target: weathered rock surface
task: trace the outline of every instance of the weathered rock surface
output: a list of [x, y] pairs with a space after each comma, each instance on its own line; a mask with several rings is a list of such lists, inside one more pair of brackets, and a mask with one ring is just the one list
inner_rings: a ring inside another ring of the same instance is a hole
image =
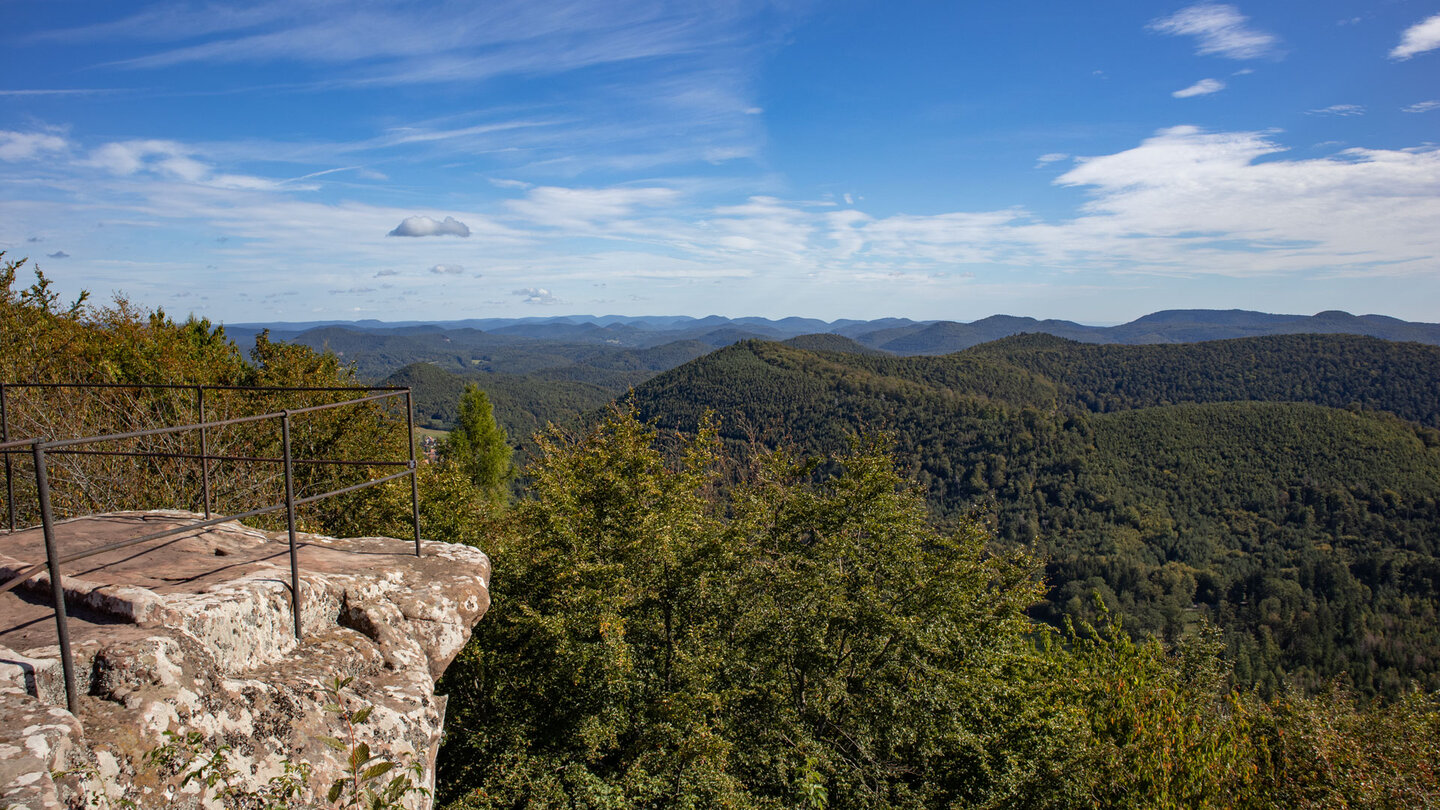
[[[294, 637], [287, 537], [229, 523], [67, 564], [63, 573], [81, 702], [78, 718], [67, 711], [45, 575], [0, 602], [0, 800], [1, 808], [79, 807], [104, 795], [114, 807], [124, 798], [146, 807], [216, 807], [195, 782], [180, 786], [181, 769], [147, 762], [147, 754], [196, 731], [200, 751], [224, 751], [232, 786], [250, 793], [285, 773], [286, 764], [309, 763], [314, 769], [302, 798], [289, 806], [325, 805], [324, 794], [344, 769], [343, 757], [321, 741], [324, 736], [368, 744], [374, 755], [423, 766], [422, 783], [430, 784], [444, 716], [444, 698], [433, 694], [434, 682], [461, 648], [488, 605], [489, 559], [473, 547], [427, 542], [417, 559], [409, 542], [388, 538], [339, 539], [303, 534], [300, 555], [302, 643]], [[61, 524], [57, 533], [62, 554], [178, 525], [198, 516], [151, 512], [88, 517]], [[42, 540], [36, 532], [7, 536], [0, 559], [0, 582], [30, 562], [43, 560]], [[331, 710], [326, 688], [338, 678], [352, 678], [346, 705], [374, 707], [366, 720], [351, 729]], [[413, 794], [407, 806], [429, 807], [429, 799]]]

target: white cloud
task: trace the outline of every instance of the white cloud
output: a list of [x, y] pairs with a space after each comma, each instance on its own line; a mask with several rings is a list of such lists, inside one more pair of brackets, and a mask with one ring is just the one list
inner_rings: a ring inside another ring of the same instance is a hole
[[530, 189], [524, 199], [507, 201], [507, 207], [517, 215], [533, 224], [546, 227], [590, 230], [601, 224], [628, 216], [637, 208], [670, 204], [679, 198], [679, 192], [668, 188], [571, 188], [544, 186]]
[[548, 290], [543, 288], [532, 288], [518, 289], [513, 291], [511, 295], [520, 296], [525, 304], [550, 305], [564, 303]]
[[1215, 93], [1226, 88], [1226, 84], [1222, 81], [1211, 78], [1201, 80], [1190, 86], [1180, 90], [1174, 91], [1171, 95], [1176, 98], [1186, 98]]
[[1418, 54], [1440, 48], [1440, 12], [1404, 30], [1401, 42], [1389, 52], [1390, 59], [1406, 60]]
[[395, 228], [388, 232], [386, 236], [397, 237], [418, 237], [451, 235], [461, 237], [469, 237], [472, 233], [466, 224], [447, 215], [442, 222], [426, 216], [412, 216], [404, 219]]
[[373, 277], [378, 278], [398, 276], [399, 272], [393, 269], [383, 269], [376, 272]]
[[1147, 26], [1151, 31], [1174, 36], [1194, 36], [1197, 41], [1197, 53], [1201, 55], [1215, 55], [1233, 59], [1251, 59], [1277, 55], [1279, 40], [1274, 35], [1248, 27], [1248, 20], [1234, 5], [1203, 3], [1184, 8], [1170, 16], [1154, 20]]
[[49, 133], [26, 133], [0, 130], [0, 160], [12, 162], [37, 158], [48, 153], [65, 152], [70, 146], [64, 138]]
[[1285, 160], [1273, 157], [1286, 150], [1263, 132], [1211, 133], [1191, 126], [1164, 129], [1135, 148], [1114, 154], [1082, 159], [1054, 182], [1084, 191], [1090, 199], [1073, 219], [1046, 223], [1022, 209], [873, 218], [856, 211], [836, 212], [829, 219], [830, 266], [877, 274], [942, 272], [966, 264], [1065, 269], [1069, 272], [1139, 272], [1157, 274], [1241, 276], [1263, 274], [1400, 275], [1425, 273], [1440, 252], [1440, 236], [1431, 223], [1440, 220], [1440, 149], [1383, 150], [1349, 149], [1329, 158]]
[[430, 268], [430, 273], [445, 275], [460, 275], [464, 273], [465, 269], [463, 266], [454, 264], [436, 264]]
[[1072, 157], [1067, 153], [1061, 153], [1055, 152], [1053, 153], [1047, 153], [1042, 155], [1037, 158], [1037, 167], [1066, 160]]
[[1440, 100], [1428, 100], [1409, 105], [1401, 109], [1403, 112], [1412, 113], [1421, 113], [1428, 112], [1440, 109]]
[[1363, 115], [1366, 111], [1364, 105], [1346, 104], [1338, 104], [1323, 108], [1306, 111], [1308, 114], [1319, 115], [1330, 115], [1340, 117], [1351, 117]]
[[[182, 143], [166, 140], [150, 139], [107, 143], [91, 151], [87, 160], [82, 161], [82, 165], [98, 168], [117, 176], [128, 176], [140, 173], [147, 173], [170, 180], [219, 188], [250, 190], [271, 190], [281, 187], [281, 181], [247, 175], [216, 173], [213, 166], [191, 157], [197, 150]], [[297, 191], [311, 187], [292, 185]]]

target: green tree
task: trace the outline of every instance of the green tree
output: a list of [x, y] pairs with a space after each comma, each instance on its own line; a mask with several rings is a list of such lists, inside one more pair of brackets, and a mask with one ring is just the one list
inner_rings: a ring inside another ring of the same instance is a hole
[[1022, 555], [991, 557], [978, 526], [943, 534], [927, 525], [921, 495], [898, 476], [882, 442], [860, 442], [829, 460], [765, 453], [743, 474], [747, 481], [723, 495], [726, 465], [712, 428], [674, 446], [627, 411], [616, 411], [588, 435], [543, 437], [540, 458], [529, 472], [533, 495], [511, 510], [512, 528], [489, 546], [499, 571], [494, 607], [443, 680], [452, 712], [441, 766], [441, 798], [459, 808], [540, 807], [916, 807], [1015, 802], [1038, 794], [1080, 799], [1078, 776], [1065, 773], [1065, 743], [1081, 725], [1078, 714], [1057, 711], [1025, 610], [1039, 595], [1032, 562]]
[[459, 404], [459, 414], [456, 425], [442, 446], [442, 454], [446, 462], [457, 466], [469, 477], [478, 491], [491, 502], [500, 503], [507, 498], [509, 484], [515, 473], [511, 458], [512, 452], [505, 431], [495, 421], [492, 405], [486, 393], [473, 383], [467, 385]]

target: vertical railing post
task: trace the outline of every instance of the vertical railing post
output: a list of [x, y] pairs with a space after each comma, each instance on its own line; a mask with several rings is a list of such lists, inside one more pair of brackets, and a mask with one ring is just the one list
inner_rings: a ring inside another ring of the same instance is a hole
[[196, 385], [198, 421], [200, 425], [200, 452], [202, 464], [202, 480], [204, 511], [206, 519], [210, 518], [212, 509], [209, 469], [208, 438], [204, 424], [206, 420], [204, 389], [203, 385]]
[[412, 516], [415, 546], [415, 556], [422, 556], [419, 515], [418, 510], [418, 473], [415, 450], [412, 390], [407, 388], [405, 394], [407, 422], [407, 433], [409, 444], [409, 464], [412, 493]]
[[282, 416], [282, 434], [285, 492], [286, 513], [291, 571], [292, 599], [292, 608], [294, 616], [294, 630], [297, 641], [302, 639], [300, 586], [298, 572], [298, 554], [295, 515], [290, 431], [291, 421], [290, 410], [286, 409]]
[[[8, 530], [13, 533], [16, 527], [16, 513], [13, 483], [13, 474], [11, 454], [7, 448], [4, 452], [4, 463], [7, 507], [8, 513]], [[0, 382], [0, 443], [9, 442], [8, 421], [9, 413], [6, 386], [4, 382]]]
[[52, 587], [52, 594], [66, 691], [67, 707], [72, 714], [78, 715], [79, 705], [68, 630], [68, 620], [58, 554], [54, 538], [53, 519], [44, 450], [42, 440], [36, 439], [32, 445], [38, 498], [41, 515], [48, 571]]

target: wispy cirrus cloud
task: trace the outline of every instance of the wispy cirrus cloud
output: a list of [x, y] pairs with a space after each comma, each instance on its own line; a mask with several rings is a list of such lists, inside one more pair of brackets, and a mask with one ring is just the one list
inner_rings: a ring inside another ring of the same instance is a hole
[[0, 130], [0, 160], [15, 162], [35, 159], [46, 155], [67, 151], [70, 146], [66, 139], [52, 133], [40, 132], [21, 132]]
[[127, 91], [116, 89], [94, 88], [74, 88], [72, 89], [0, 89], [0, 97], [32, 97], [55, 96], [100, 95]]
[[507, 201], [507, 206], [517, 216], [533, 225], [552, 228], [590, 229], [629, 215], [638, 208], [662, 205], [678, 200], [679, 193], [673, 189], [656, 187], [644, 188], [572, 188], [543, 186], [529, 189], [524, 198]]
[[513, 74], [555, 74], [597, 65], [694, 54], [708, 49], [748, 47], [740, 24], [765, 8], [758, 1], [706, 7], [688, 3], [658, 4], [625, 0], [603, 4], [547, 4], [509, 0], [481, 4], [439, 0], [423, 7], [376, 2], [352, 2], [341, 15], [330, 0], [290, 0], [215, 8], [180, 2], [160, 2], [128, 17], [97, 25], [43, 32], [31, 37], [39, 41], [173, 43], [177, 46], [121, 60], [116, 65], [142, 70], [198, 62], [223, 64], [281, 62], [353, 67], [346, 82], [411, 84], [480, 79]]
[[1408, 105], [1402, 108], [1402, 112], [1413, 113], [1421, 113], [1428, 112], [1440, 109], [1440, 100], [1428, 100]]
[[1326, 115], [1340, 117], [1352, 117], [1364, 115], [1367, 109], [1362, 105], [1352, 104], [1336, 104], [1323, 108], [1308, 110], [1306, 114], [1317, 115]]
[[1251, 27], [1248, 18], [1233, 5], [1212, 3], [1203, 3], [1187, 7], [1169, 16], [1154, 20], [1147, 26], [1151, 31], [1172, 36], [1190, 36], [1196, 38], [1198, 55], [1213, 55], [1240, 60], [1279, 56], [1280, 39], [1274, 35]]
[[1227, 85], [1222, 81], [1211, 78], [1205, 78], [1185, 88], [1172, 92], [1172, 96], [1176, 98], [1186, 98], [1216, 93], [1224, 89]]
[[[251, 175], [217, 171], [213, 165], [196, 157], [199, 152], [195, 147], [170, 140], [147, 139], [106, 143], [92, 150], [82, 164], [101, 169], [119, 177], [146, 173], [185, 183], [200, 184], [221, 188], [260, 190], [272, 190], [287, 182]], [[294, 185], [297, 190], [310, 187]]]
[[1419, 54], [1440, 48], [1440, 12], [1411, 26], [1402, 33], [1401, 42], [1392, 49], [1389, 54], [1390, 58], [1396, 60], [1407, 60]]
[[[341, 88], [379, 92], [412, 85], [465, 84], [502, 79], [535, 90], [523, 104], [499, 111], [475, 110], [447, 120], [406, 124], [352, 143], [254, 144], [257, 149], [276, 147], [257, 160], [329, 161], [335, 154], [387, 150], [413, 156], [475, 155], [540, 176], [573, 177], [592, 170], [639, 171], [683, 163], [715, 164], [756, 158], [765, 139], [753, 89], [765, 50], [806, 14], [807, 3], [777, 5], [769, 0], [738, 0], [721, 4], [620, 0], [610, 3], [436, 0], [420, 5], [373, 0], [346, 3], [342, 14], [332, 0], [298, 0], [227, 3], [219, 7], [181, 0], [161, 0], [103, 24], [28, 34], [27, 43], [62, 43], [77, 50], [97, 41], [124, 58], [93, 68], [169, 75], [188, 65], [210, 74], [214, 93], [254, 84], [252, 66], [283, 66], [293, 80], [283, 83], [284, 92], [323, 93]], [[542, 89], [550, 78], [575, 73], [583, 91], [559, 95]]]

